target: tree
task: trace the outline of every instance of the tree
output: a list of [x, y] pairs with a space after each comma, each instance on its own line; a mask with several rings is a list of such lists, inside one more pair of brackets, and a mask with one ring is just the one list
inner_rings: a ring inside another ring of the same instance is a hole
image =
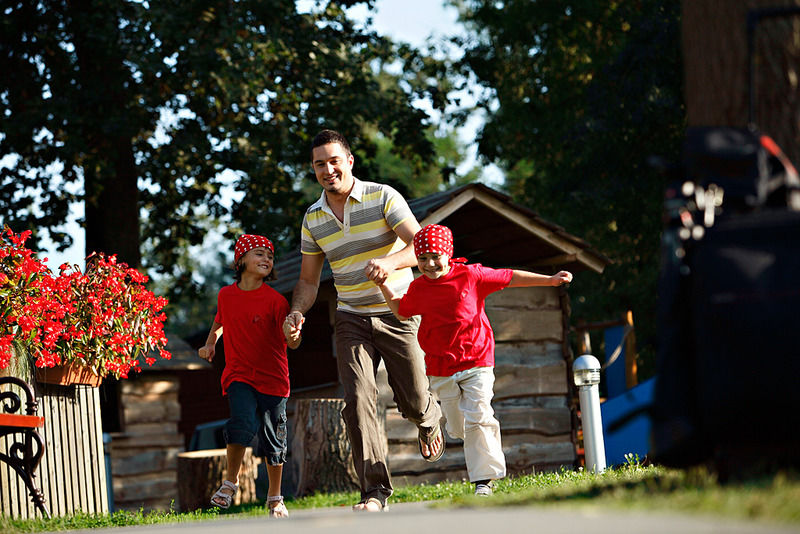
[[[312, 13], [298, 13], [294, 0], [192, 0], [148, 2], [117, 0], [46, 0], [31, 2], [3, 0], [0, 69], [9, 74], [0, 83], [0, 159], [10, 163], [0, 173], [0, 209], [8, 215], [5, 222], [49, 233], [55, 242], [68, 246], [70, 239], [57, 229], [66, 218], [71, 201], [85, 203], [86, 250], [116, 253], [132, 266], [140, 264], [140, 242], [147, 242], [146, 266], [158, 272], [171, 272], [185, 247], [201, 243], [206, 229], [201, 220], [227, 221], [231, 238], [236, 231], [263, 232], [285, 247], [296, 241], [304, 202], [301, 183], [309, 174], [309, 142], [321, 127], [340, 128], [366, 156], [364, 170], [369, 174], [369, 154], [375, 148], [364, 134], [371, 127], [390, 139], [400, 154], [414, 155], [415, 165], [424, 165], [433, 155], [432, 145], [423, 134], [427, 115], [411, 105], [414, 99], [438, 92], [434, 64], [407, 47], [399, 47], [350, 21], [343, 9], [360, 2], [372, 6], [372, 0], [321, 1]], [[399, 59], [406, 67], [390, 84], [378, 77], [374, 65]], [[240, 199], [226, 207], [219, 193], [228, 176]], [[69, 190], [83, 183], [82, 194], [74, 195]]]
[[465, 148], [454, 129], [439, 131], [431, 126], [425, 133], [434, 148], [434, 157], [429, 163], [421, 168], [405, 158], [398, 155], [391, 141], [376, 132], [374, 142], [377, 147], [374, 162], [382, 181], [391, 185], [407, 198], [415, 198], [431, 194], [455, 186], [473, 182], [480, 178], [480, 169], [473, 167], [461, 176], [457, 175], [456, 169], [465, 159]]
[[580, 275], [573, 286], [573, 315], [591, 320], [609, 319], [633, 308], [637, 324], [637, 342], [649, 346], [650, 356], [655, 340], [655, 302], [664, 179], [645, 163], [649, 155], [677, 156], [684, 125], [681, 83], [679, 12], [675, 3], [667, 0], [641, 0], [629, 2], [599, 2], [595, 0], [564, 2], [517, 0], [464, 0], [456, 2], [469, 35], [457, 44], [466, 51], [460, 65], [465, 75], [473, 75], [485, 91], [479, 94], [479, 107], [485, 111], [488, 120], [479, 135], [479, 154], [507, 171], [506, 186], [512, 197], [589, 242], [614, 260], [602, 276]]

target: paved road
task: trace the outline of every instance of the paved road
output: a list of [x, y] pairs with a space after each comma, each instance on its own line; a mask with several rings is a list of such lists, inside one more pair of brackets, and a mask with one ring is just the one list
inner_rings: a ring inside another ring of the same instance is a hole
[[82, 532], [97, 534], [237, 534], [268, 532], [270, 534], [297, 534], [318, 531], [328, 534], [495, 534], [529, 533], [566, 534], [580, 533], [593, 534], [771, 534], [800, 533], [800, 526], [787, 526], [656, 512], [650, 513], [610, 512], [581, 508], [577, 509], [526, 507], [476, 509], [435, 509], [423, 503], [394, 504], [384, 513], [355, 513], [346, 508], [290, 511], [291, 517], [285, 520], [262, 518], [236, 519], [226, 515], [217, 520], [164, 525], [87, 530]]

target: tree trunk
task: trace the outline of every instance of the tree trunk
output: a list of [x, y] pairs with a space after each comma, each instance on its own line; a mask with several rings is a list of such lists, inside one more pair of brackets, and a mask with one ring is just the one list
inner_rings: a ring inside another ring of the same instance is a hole
[[87, 256], [93, 252], [103, 252], [110, 255], [115, 253], [120, 260], [135, 268], [140, 265], [140, 251], [139, 247], [140, 237], [138, 212], [139, 208], [139, 196], [136, 172], [130, 141], [126, 144], [121, 140], [114, 144], [115, 176], [111, 177], [88, 176], [85, 172], [85, 186], [87, 193], [85, 204], [86, 241], [85, 252]]
[[[185, 512], [210, 507], [210, 499], [220, 486], [225, 478], [227, 465], [226, 449], [212, 449], [179, 453], [177, 465], [179, 508], [181, 512]], [[232, 505], [238, 505], [257, 501], [255, 478], [256, 480], [258, 462], [251, 449], [247, 448], [243, 459], [239, 477], [239, 490], [233, 500]]]
[[136, 85], [125, 62], [126, 58], [118, 40], [120, 35], [113, 29], [120, 24], [116, 17], [110, 17], [90, 0], [73, 0], [70, 4], [70, 25], [78, 66], [76, 83], [84, 96], [81, 120], [77, 121], [75, 134], [84, 140], [85, 152], [81, 165], [83, 170], [86, 241], [86, 255], [96, 252], [118, 255], [119, 260], [137, 268], [140, 263], [139, 239], [138, 172], [135, 159], [133, 145], [143, 113], [130, 107], [130, 103], [137, 101], [130, 89]]
[[[291, 465], [297, 481], [296, 496], [310, 495], [316, 492], [333, 492], [359, 490], [358, 478], [354, 469], [350, 445], [341, 413], [345, 402], [340, 399], [298, 399], [296, 402], [294, 432], [291, 445]], [[386, 443], [385, 420], [385, 409], [380, 409], [378, 420], [380, 432]]]
[[[747, 14], [750, 9], [795, 6], [800, 5], [800, 0], [684, 0], [682, 4], [682, 17], [686, 106], [688, 125], [726, 126], [745, 127], [748, 123], [749, 99], [747, 33]], [[754, 47], [754, 120], [759, 129], [773, 138], [797, 165], [800, 159], [800, 14], [786, 17], [763, 19], [756, 25]]]

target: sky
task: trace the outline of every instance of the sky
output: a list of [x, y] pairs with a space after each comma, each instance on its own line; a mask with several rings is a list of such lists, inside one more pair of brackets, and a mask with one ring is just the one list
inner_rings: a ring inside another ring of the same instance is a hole
[[[418, 47], [424, 46], [429, 38], [440, 40], [458, 31], [457, 10], [451, 6], [446, 6], [444, 0], [376, 0], [374, 4], [376, 9], [371, 12], [373, 27], [380, 34], [390, 36], [393, 40], [407, 42]], [[73, 245], [64, 252], [56, 252], [54, 246], [43, 240], [39, 258], [48, 257], [48, 266], [54, 270], [64, 262], [83, 266], [85, 241], [83, 231], [74, 221], [65, 226], [74, 239]], [[460, 138], [468, 147], [468, 158], [460, 170], [467, 170], [474, 164], [476, 151], [473, 140], [480, 121], [477, 117], [459, 131]], [[350, 11], [350, 15], [357, 20], [363, 20], [370, 14], [364, 6], [357, 6]], [[298, 6], [300, 10], [310, 9], [314, 4], [315, 0], [298, 0]], [[499, 171], [493, 169], [488, 172], [488, 182], [500, 180]], [[72, 221], [83, 215], [82, 206], [78, 206], [71, 217]]]
[[[373, 25], [380, 34], [417, 45], [423, 45], [428, 37], [442, 37], [456, 31], [458, 12], [453, 6], [446, 6], [442, 0], [376, 0], [375, 5], [377, 11], [373, 16]], [[366, 13], [365, 8], [352, 11]]]

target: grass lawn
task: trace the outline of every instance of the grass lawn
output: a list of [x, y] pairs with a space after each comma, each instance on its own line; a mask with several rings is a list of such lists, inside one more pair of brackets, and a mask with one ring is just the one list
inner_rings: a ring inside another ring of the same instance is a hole
[[[435, 505], [441, 507], [464, 506], [582, 506], [639, 510], [656, 510], [690, 514], [696, 513], [746, 519], [795, 524], [800, 523], [800, 477], [795, 473], [781, 474], [735, 483], [719, 484], [713, 475], [701, 470], [682, 471], [655, 467], [643, 467], [632, 461], [628, 466], [596, 475], [579, 471], [565, 471], [515, 477], [497, 481], [493, 498], [479, 498], [472, 495], [472, 486], [465, 482], [441, 483], [397, 488], [390, 502], [436, 501]], [[266, 515], [266, 507], [261, 504], [233, 507], [224, 513], [213, 509], [188, 513], [166, 512], [118, 512], [108, 515], [79, 515], [48, 520], [12, 520], [0, 516], [0, 532], [7, 534], [88, 528], [207, 520], [223, 516], [247, 516]], [[351, 505], [358, 500], [356, 493], [320, 494], [287, 502], [290, 510]]]

